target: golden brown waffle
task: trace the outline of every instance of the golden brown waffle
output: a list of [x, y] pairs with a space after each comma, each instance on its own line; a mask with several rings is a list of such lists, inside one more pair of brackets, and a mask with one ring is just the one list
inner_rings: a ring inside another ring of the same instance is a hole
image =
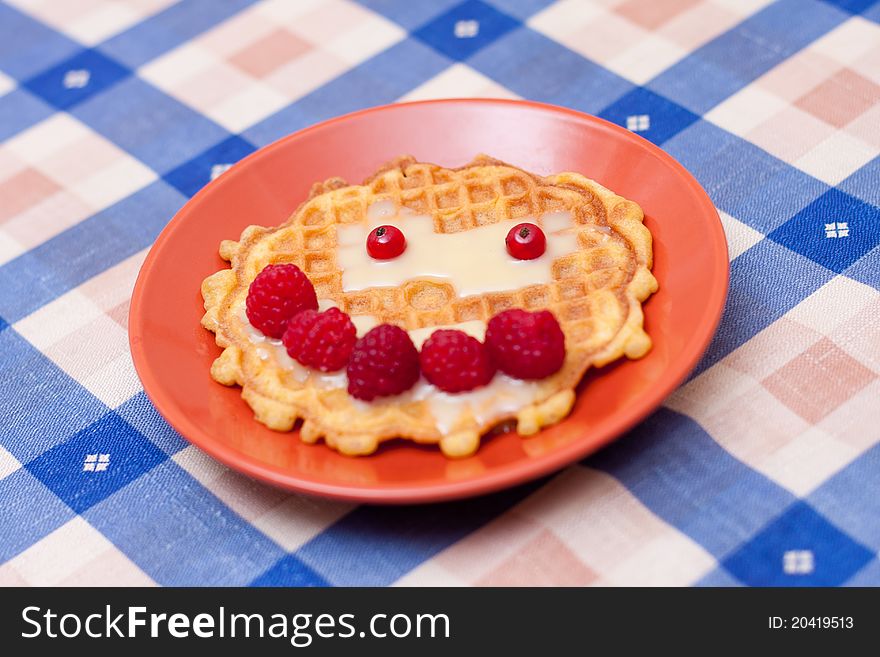
[[[477, 449], [481, 435], [502, 421], [516, 419], [518, 433], [528, 435], [563, 418], [571, 410], [576, 386], [589, 366], [600, 366], [624, 355], [635, 359], [647, 353], [652, 343], [644, 331], [641, 303], [658, 288], [652, 273], [652, 239], [640, 207], [579, 174], [567, 172], [542, 178], [485, 156], [478, 156], [471, 164], [452, 170], [403, 156], [385, 166], [359, 186], [350, 186], [338, 178], [315, 184], [308, 199], [280, 227], [246, 227], [238, 241], [223, 241], [219, 254], [232, 265], [206, 278], [201, 287], [206, 309], [202, 322], [224, 350], [211, 367], [211, 376], [221, 384], [243, 386], [242, 398], [253, 408], [257, 420], [278, 431], [288, 431], [302, 417], [301, 439], [311, 443], [323, 437], [328, 445], [348, 455], [369, 454], [383, 441], [399, 436], [421, 443], [438, 443], [447, 456], [466, 456]], [[294, 263], [310, 276], [320, 299], [329, 299], [352, 316], [367, 315], [410, 329], [489, 319], [496, 313], [512, 307], [552, 310], [565, 333], [567, 354], [562, 370], [540, 382], [536, 402], [512, 412], [480, 422], [465, 408], [450, 430], [441, 433], [426, 401], [381, 400], [368, 404], [352, 399], [343, 388], [329, 388], [318, 379], [288, 368], [254, 344], [242, 311], [249, 285], [265, 266], [275, 263]], [[336, 225], [367, 221], [367, 208], [374, 202], [387, 201], [420, 215], [431, 215], [436, 233], [462, 232], [486, 223], [510, 222], [555, 211], [568, 211], [574, 216], [579, 251], [553, 261], [553, 282], [506, 292], [459, 298], [450, 284], [415, 279], [397, 288], [379, 288], [343, 293], [342, 276], [335, 259]]]

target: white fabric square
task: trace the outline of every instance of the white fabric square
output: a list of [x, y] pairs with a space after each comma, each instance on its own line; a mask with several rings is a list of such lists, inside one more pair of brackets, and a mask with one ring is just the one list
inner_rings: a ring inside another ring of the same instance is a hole
[[[80, 517], [76, 517], [49, 534], [10, 561], [8, 565], [32, 586], [53, 586], [64, 585], [71, 577], [77, 577], [77, 584], [85, 584], [105, 586], [114, 585], [147, 585], [152, 581], [100, 533]], [[108, 555], [115, 552], [113, 573], [108, 572]]]
[[130, 353], [126, 350], [118, 356], [92, 373], [81, 378], [79, 382], [109, 408], [116, 408], [142, 390], [141, 384], [133, 364]]
[[845, 276], [837, 276], [813, 293], [787, 313], [787, 317], [826, 335], [853, 317], [869, 303], [877, 299], [878, 294], [873, 288]]
[[336, 38], [319, 44], [322, 49], [332, 54], [352, 66], [356, 65], [385, 50], [404, 38], [408, 35], [403, 29], [378, 15], [365, 11], [363, 19], [356, 27], [340, 35]]
[[242, 131], [290, 104], [288, 98], [284, 95], [264, 84], [255, 82], [241, 92], [207, 109], [205, 113], [211, 118], [227, 129], [234, 133]]
[[433, 586], [452, 587], [468, 587], [472, 586], [471, 584], [432, 560], [427, 560], [395, 582], [392, 586], [399, 587], [429, 587]]
[[783, 109], [787, 107], [787, 103], [775, 95], [754, 85], [744, 88], [715, 107], [706, 114], [704, 118], [729, 131], [739, 136], [744, 136], [753, 129], [767, 120]]
[[355, 508], [354, 504], [299, 495], [291, 495], [281, 503], [253, 520], [251, 523], [289, 552], [295, 550]]
[[752, 247], [763, 239], [764, 235], [728, 214], [719, 209], [719, 215], [727, 238], [729, 257], [731, 261]]
[[22, 254], [26, 250], [21, 244], [11, 237], [9, 236], [0, 227], [0, 266]]
[[167, 91], [176, 87], [190, 78], [215, 66], [221, 61], [217, 55], [205, 48], [197, 42], [189, 42], [169, 51], [144, 65], [137, 71], [140, 77], [150, 82], [159, 88]]
[[14, 329], [40, 351], [44, 351], [68, 335], [92, 322], [103, 314], [102, 309], [98, 307], [86, 296], [74, 289], [48, 303], [13, 325]]
[[654, 34], [648, 34], [621, 53], [605, 63], [606, 67], [637, 84], [644, 84], [674, 64], [687, 54], [686, 50], [662, 37]]
[[583, 0], [561, 0], [551, 4], [545, 9], [531, 16], [527, 21], [528, 26], [557, 40], [574, 32], [583, 26], [600, 17], [607, 17], [609, 14], [608, 10], [595, 3], [584, 2]]
[[432, 559], [432, 565], [423, 564], [397, 583], [403, 585], [414, 585], [417, 581], [423, 585], [441, 586], [445, 585], [441, 572], [472, 584], [495, 569], [506, 560], [520, 550], [542, 530], [544, 526], [529, 519], [520, 514], [514, 509], [498, 517], [447, 548]]
[[93, 46], [113, 36], [159, 12], [179, 0], [137, 0], [133, 2], [123, 2], [119, 0], [101, 0], [89, 3], [61, 2], [57, 0], [7, 0], [12, 4], [59, 31], [87, 46]]
[[809, 174], [831, 185], [836, 185], [880, 154], [880, 150], [869, 144], [844, 132], [836, 132], [793, 163], [797, 167]]
[[410, 101], [443, 98], [476, 97], [501, 98], [518, 99], [517, 95], [463, 63], [456, 63], [401, 97], [399, 101]]
[[851, 65], [880, 44], [880, 25], [859, 16], [853, 16], [808, 46], [810, 50], [829, 57], [843, 64]]
[[24, 162], [31, 164], [37, 164], [66, 146], [87, 136], [98, 136], [93, 131], [69, 114], [62, 112], [57, 112], [46, 119], [30, 127], [3, 143], [2, 148], [9, 151]]
[[811, 427], [794, 439], [776, 451], [768, 453], [758, 462], [751, 465], [798, 496], [805, 496], [856, 457], [860, 452], [852, 446], [839, 442], [817, 427]]
[[158, 176], [153, 170], [120, 151], [120, 157], [112, 164], [104, 168], [78, 183], [69, 187], [73, 192], [97, 210], [106, 208], [138, 191], [156, 180]]
[[0, 71], [0, 96], [4, 95], [9, 92], [13, 90], [17, 85], [15, 79], [7, 75]]
[[693, 583], [716, 565], [715, 559], [691, 539], [656, 516], [619, 482], [608, 474], [584, 467], [575, 467], [566, 471], [527, 499], [517, 507], [517, 512], [550, 528], [587, 566], [601, 576], [596, 584], [609, 585], [677, 586]]
[[16, 471], [21, 467], [21, 463], [11, 454], [0, 445], [0, 480], [1, 480]]

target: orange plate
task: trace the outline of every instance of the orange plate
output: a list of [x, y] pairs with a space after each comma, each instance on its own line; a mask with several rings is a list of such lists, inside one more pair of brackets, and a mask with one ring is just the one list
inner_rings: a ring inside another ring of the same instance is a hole
[[[684, 380], [706, 348], [720, 319], [728, 283], [727, 247], [719, 217], [706, 193], [685, 169], [661, 149], [621, 127], [575, 111], [530, 102], [466, 99], [391, 105], [357, 112], [302, 130], [252, 154], [199, 192], [164, 229], [145, 261], [133, 292], [130, 316], [130, 343], [136, 369], [154, 406], [180, 434], [227, 466], [273, 485], [323, 496], [373, 503], [409, 503], [439, 501], [487, 493], [548, 474], [601, 448], [650, 413]], [[200, 285], [205, 277], [226, 265], [216, 253], [222, 239], [236, 239], [247, 224], [278, 225], [305, 199], [312, 183], [338, 175], [356, 184], [392, 157], [403, 154], [447, 166], [461, 166], [481, 151], [538, 174], [578, 171], [641, 205], [654, 238], [655, 274], [661, 288], [645, 305], [646, 328], [655, 345], [643, 360], [622, 362], [588, 374], [569, 418], [525, 440], [513, 432], [485, 438], [475, 457], [449, 461], [436, 449], [393, 440], [370, 457], [346, 458], [324, 446], [303, 444], [296, 434], [274, 433], [255, 421], [238, 388], [227, 388], [211, 380], [208, 368], [219, 353], [212, 335], [198, 324], [203, 312]]]

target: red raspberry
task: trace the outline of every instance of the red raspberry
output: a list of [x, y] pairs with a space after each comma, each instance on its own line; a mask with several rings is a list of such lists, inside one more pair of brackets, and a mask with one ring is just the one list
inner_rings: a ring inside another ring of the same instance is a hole
[[562, 367], [565, 356], [565, 348], [564, 335], [555, 317], [548, 311], [529, 312], [519, 309], [510, 309], [495, 315], [488, 323], [485, 343], [498, 368], [510, 376], [521, 379], [542, 379], [556, 372]]
[[419, 355], [408, 333], [399, 327], [387, 324], [382, 324], [372, 329], [357, 341], [351, 354], [347, 371], [349, 381], [348, 391], [352, 396], [365, 401], [370, 401], [377, 397], [394, 395], [404, 392], [413, 386], [420, 377]]
[[289, 355], [303, 365], [326, 372], [335, 371], [345, 367], [356, 341], [356, 329], [348, 315], [334, 307], [320, 313], [311, 309], [302, 311], [289, 320], [282, 339]]
[[278, 264], [265, 267], [256, 277], [250, 285], [246, 301], [246, 313], [250, 324], [271, 338], [282, 338], [288, 322], [293, 316], [304, 310], [317, 310], [318, 306], [314, 287], [305, 274], [294, 264]]
[[445, 392], [455, 393], [471, 390], [488, 384], [494, 375], [496, 368], [486, 348], [480, 341], [460, 330], [436, 330], [423, 345], [420, 356], [421, 369], [427, 380]]

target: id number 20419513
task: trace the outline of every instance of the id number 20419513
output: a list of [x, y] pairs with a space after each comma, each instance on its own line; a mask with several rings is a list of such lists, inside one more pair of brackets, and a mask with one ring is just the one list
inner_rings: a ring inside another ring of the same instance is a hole
[[771, 629], [851, 629], [855, 626], [853, 617], [847, 616], [793, 616], [786, 618], [778, 616], [770, 616], [768, 619], [768, 627]]

